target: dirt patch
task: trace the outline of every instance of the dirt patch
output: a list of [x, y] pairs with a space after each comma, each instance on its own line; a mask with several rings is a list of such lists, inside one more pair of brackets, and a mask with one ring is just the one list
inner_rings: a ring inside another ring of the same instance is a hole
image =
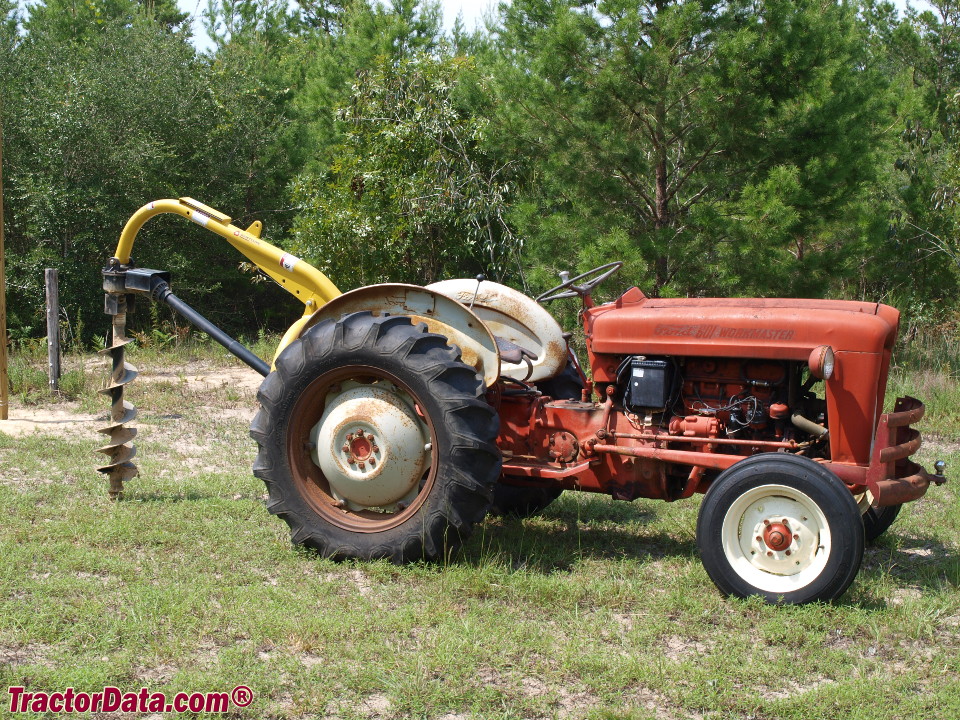
[[665, 639], [663, 651], [665, 656], [673, 662], [677, 662], [687, 658], [698, 658], [707, 654], [712, 650], [714, 643], [703, 643], [674, 635]]
[[553, 704], [561, 718], [579, 718], [584, 716], [589, 709], [595, 707], [598, 703], [597, 697], [586, 691], [574, 692], [562, 685], [551, 687], [538, 678], [532, 677], [526, 677], [522, 679], [521, 688], [522, 694], [529, 698], [537, 698], [555, 696]]
[[628, 694], [624, 699], [630, 704], [644, 709], [653, 714], [656, 720], [679, 720], [683, 718], [687, 720], [702, 720], [703, 716], [693, 711], [681, 711], [673, 706], [666, 696], [655, 690], [641, 686], [636, 692]]
[[[206, 370], [198, 364], [167, 368], [160, 371], [143, 370], [134, 382], [157, 383], [162, 382], [185, 387], [197, 393], [228, 389], [237, 394], [239, 407], [201, 407], [210, 410], [211, 416], [221, 419], [251, 421], [256, 412], [255, 395], [263, 378], [251, 369], [243, 367], [217, 368]], [[0, 433], [16, 437], [32, 434], [67, 435], [101, 445], [105, 436], [95, 431], [108, 422], [108, 400], [104, 397], [104, 411], [99, 413], [82, 412], [78, 402], [61, 402], [39, 405], [21, 405], [12, 400], [9, 409], [9, 419], [0, 421]], [[131, 427], [138, 426], [135, 420]]]
[[53, 663], [46, 659], [50, 651], [49, 646], [38, 644], [29, 644], [21, 647], [8, 647], [0, 645], [0, 665], [15, 666], [41, 665], [47, 667], [53, 667]]
[[387, 717], [392, 714], [392, 704], [390, 700], [386, 695], [380, 694], [374, 694], [364, 699], [360, 704], [360, 711], [364, 716], [378, 718]]
[[356, 569], [348, 569], [341, 572], [334, 572], [326, 573], [320, 577], [326, 581], [342, 587], [345, 583], [354, 586], [361, 596], [370, 596], [373, 590], [373, 585], [368, 576], [360, 570]]
[[929, 454], [935, 456], [941, 456], [960, 453], [960, 440], [930, 433], [932, 434], [923, 434], [921, 447], [925, 454]]
[[104, 424], [106, 414], [97, 415], [81, 412], [78, 403], [59, 403], [54, 405], [32, 406], [19, 406], [11, 404], [8, 420], [0, 420], [0, 433], [16, 437], [36, 433], [58, 435], [66, 434], [70, 436], [88, 438], [92, 443], [104, 438], [96, 432], [97, 426]]
[[921, 588], [910, 586], [912, 587], [894, 588], [891, 592], [887, 603], [892, 606], [899, 606], [909, 602], [918, 601], [923, 595]]
[[161, 664], [161, 665], [148, 668], [142, 667], [135, 671], [135, 677], [142, 682], [147, 684], [158, 685], [168, 683], [177, 673], [177, 668], [168, 664]]
[[828, 678], [820, 678], [807, 683], [802, 684], [794, 681], [790, 681], [783, 687], [777, 690], [771, 690], [769, 689], [760, 691], [761, 696], [769, 700], [777, 700], [786, 699], [814, 691], [821, 687], [833, 684], [836, 682]]
[[218, 389], [228, 387], [254, 396], [264, 378], [249, 367], [205, 368], [199, 364], [189, 364], [187, 365], [169, 367], [159, 371], [142, 371], [136, 381], [155, 382], [165, 382], [175, 385], [184, 385], [199, 391]]

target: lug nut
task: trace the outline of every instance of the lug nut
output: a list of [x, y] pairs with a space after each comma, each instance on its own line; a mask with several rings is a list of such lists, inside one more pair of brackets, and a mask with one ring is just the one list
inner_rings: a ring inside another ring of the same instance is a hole
[[369, 457], [369, 461], [371, 468], [375, 467], [376, 463], [375, 459], [371, 457], [370, 459]]
[[792, 551], [788, 549], [788, 550], [785, 551], [785, 555], [788, 556], [790, 556], [792, 553]]
[[349, 445], [343, 445], [341, 449], [343, 453], [349, 453], [350, 450]]
[[762, 542], [762, 536], [758, 535], [757, 537], [756, 535], [756, 541], [763, 543]]
[[352, 433], [348, 433], [346, 436], [346, 441], [349, 442], [353, 440], [354, 438], [354, 434]]
[[768, 557], [772, 557], [773, 556], [773, 552], [772, 551], [768, 551], [767, 554]]
[[373, 453], [378, 453], [380, 452], [380, 448], [376, 445], [373, 445], [371, 449]]
[[365, 463], [362, 461], [361, 460], [358, 464], [358, 468], [361, 470], [365, 470]]
[[363, 438], [364, 436], [364, 432], [361, 427], [360, 429], [357, 429], [355, 435], [359, 438]]
[[794, 540], [799, 540], [800, 538], [799, 534], [794, 534], [793, 537]]
[[763, 522], [765, 526], [769, 526], [771, 524], [770, 520], [766, 519]]

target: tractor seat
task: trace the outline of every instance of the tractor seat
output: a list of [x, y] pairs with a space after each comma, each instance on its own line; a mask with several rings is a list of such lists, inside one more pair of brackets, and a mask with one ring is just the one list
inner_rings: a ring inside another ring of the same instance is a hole
[[537, 354], [504, 338], [496, 335], [495, 339], [501, 359], [512, 364], [519, 364], [523, 362], [525, 358], [532, 361], [537, 359]]

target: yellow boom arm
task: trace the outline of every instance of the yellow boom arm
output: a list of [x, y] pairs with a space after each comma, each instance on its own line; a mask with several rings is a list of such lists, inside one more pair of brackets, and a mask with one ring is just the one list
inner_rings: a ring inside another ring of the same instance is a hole
[[259, 238], [262, 226], [258, 220], [245, 230], [232, 225], [230, 217], [193, 199], [185, 197], [177, 200], [170, 199], [158, 200], [143, 206], [128, 220], [121, 234], [115, 255], [121, 264], [129, 263], [135, 237], [147, 220], [159, 214], [170, 213], [179, 215], [221, 236], [268, 275], [305, 305], [305, 315], [310, 315], [325, 303], [341, 294], [338, 288], [321, 272], [306, 262], [277, 248]]
[[277, 355], [291, 342], [298, 337], [308, 318], [322, 306], [341, 294], [338, 288], [321, 272], [308, 263], [260, 239], [262, 225], [258, 220], [245, 230], [231, 224], [232, 218], [191, 198], [185, 197], [177, 199], [164, 199], [151, 202], [140, 208], [127, 222], [121, 234], [115, 256], [123, 266], [129, 263], [134, 241], [139, 231], [150, 218], [163, 213], [177, 214], [221, 236], [286, 290], [305, 305], [303, 317], [292, 325], [284, 336], [276, 351]]

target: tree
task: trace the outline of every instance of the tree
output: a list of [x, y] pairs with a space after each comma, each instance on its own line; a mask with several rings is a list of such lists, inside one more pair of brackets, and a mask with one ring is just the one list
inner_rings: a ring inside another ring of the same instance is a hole
[[639, 4], [625, 0], [586, 3], [563, 0], [515, 0], [503, 13], [495, 50], [501, 109], [499, 137], [507, 138], [503, 153], [533, 155], [528, 188], [513, 217], [531, 247], [533, 264], [559, 270], [556, 258], [576, 257], [580, 270], [615, 257], [628, 261], [626, 276], [654, 294], [699, 294], [726, 291], [788, 293], [825, 291], [823, 284], [812, 281], [827, 264], [833, 269], [865, 240], [854, 216], [876, 165], [879, 78], [864, 68], [862, 41], [849, 8], [824, 0], [716, 3], [686, 0]]
[[[189, 194], [189, 169], [196, 166], [206, 120], [203, 75], [187, 40], [144, 18], [128, 27], [114, 21], [82, 42], [28, 35], [17, 49], [16, 81], [5, 97], [5, 185], [9, 274], [17, 280], [10, 284], [10, 306], [15, 319], [10, 326], [40, 326], [43, 306], [43, 267], [60, 268], [62, 306], [75, 318], [81, 312], [89, 328], [102, 309], [99, 269], [112, 252], [119, 233], [130, 214], [150, 198]], [[158, 261], [172, 270], [195, 265], [184, 244], [161, 232], [137, 246], [137, 258], [145, 265]]]
[[518, 248], [503, 215], [511, 188], [509, 167], [493, 162], [483, 149], [487, 120], [467, 114], [457, 94], [474, 67], [468, 59], [421, 55], [397, 61], [383, 56], [372, 69], [359, 73], [350, 102], [338, 111], [346, 130], [346, 139], [333, 154], [335, 158], [325, 172], [307, 174], [294, 184], [294, 201], [303, 208], [296, 220], [294, 249], [317, 263], [344, 287], [389, 281], [407, 281], [422, 284], [483, 269], [501, 278]]
[[255, 39], [270, 47], [283, 46], [288, 42], [290, 36], [300, 28], [300, 15], [291, 10], [289, 3], [284, 0], [208, 0], [208, 5], [202, 14], [206, 31], [220, 50], [233, 41]]
[[115, 23], [131, 25], [137, 16], [144, 16], [170, 32], [182, 32], [189, 36], [188, 14], [180, 11], [175, 0], [43, 0], [29, 7], [25, 28], [33, 39], [43, 38], [59, 41], [80, 41], [92, 33], [100, 31]]
[[352, 0], [300, 0], [299, 4], [301, 8], [304, 22], [307, 26], [315, 29], [326, 35], [335, 35], [342, 31], [347, 12], [352, 4]]
[[886, 169], [877, 187], [876, 213], [887, 223], [886, 240], [866, 268], [866, 276], [874, 295], [884, 296], [907, 313], [907, 328], [940, 321], [954, 307], [960, 267], [960, 245], [957, 241], [957, 182], [952, 170], [958, 136], [957, 109], [953, 98], [960, 89], [960, 4], [953, 0], [937, 0], [922, 12], [910, 7], [901, 19], [887, 3], [867, 3], [862, 17], [870, 29], [871, 58], [888, 76], [892, 91], [889, 95], [886, 126], [891, 128], [884, 147]]
[[348, 4], [342, 18], [342, 30], [335, 34], [318, 33], [307, 41], [303, 58], [304, 72], [303, 87], [294, 100], [297, 120], [305, 127], [304, 143], [312, 149], [306, 167], [313, 171], [322, 172], [333, 159], [332, 152], [343, 140], [343, 126], [337, 123], [334, 111], [349, 101], [358, 74], [374, 67], [380, 58], [392, 58], [398, 61], [422, 53], [438, 53], [443, 43], [439, 6], [434, 2], [414, 0], [393, 0], [388, 7], [369, 0], [357, 0]]

